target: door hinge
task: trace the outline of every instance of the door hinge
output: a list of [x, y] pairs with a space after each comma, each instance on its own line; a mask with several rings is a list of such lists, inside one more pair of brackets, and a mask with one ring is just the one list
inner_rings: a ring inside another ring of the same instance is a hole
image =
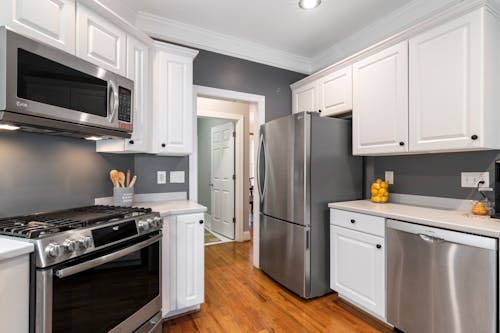
[[236, 132], [234, 130], [233, 134], [233, 137], [236, 137]]
[[234, 173], [232, 178], [234, 179], [232, 180], [236, 180], [236, 175]]
[[234, 216], [232, 220], [233, 220], [233, 223], [236, 223], [236, 218]]

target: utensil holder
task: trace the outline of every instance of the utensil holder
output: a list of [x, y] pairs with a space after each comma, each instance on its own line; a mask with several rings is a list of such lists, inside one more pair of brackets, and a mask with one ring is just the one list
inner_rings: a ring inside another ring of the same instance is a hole
[[134, 197], [134, 188], [126, 187], [128, 188], [116, 187], [114, 188], [113, 189], [113, 202], [115, 206], [130, 207], [133, 205]]

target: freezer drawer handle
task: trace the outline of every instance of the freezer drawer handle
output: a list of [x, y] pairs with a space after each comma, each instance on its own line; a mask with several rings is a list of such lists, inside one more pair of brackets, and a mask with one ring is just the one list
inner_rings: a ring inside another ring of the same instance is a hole
[[421, 234], [418, 234], [421, 239], [427, 242], [433, 243], [434, 242], [441, 242], [445, 240], [442, 238], [437, 237], [424, 234], [420, 233]]

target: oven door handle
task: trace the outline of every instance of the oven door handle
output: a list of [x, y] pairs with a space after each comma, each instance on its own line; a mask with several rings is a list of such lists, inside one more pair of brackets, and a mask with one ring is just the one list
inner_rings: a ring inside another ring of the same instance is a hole
[[142, 249], [156, 242], [161, 239], [162, 235], [161, 234], [142, 242], [126, 248], [119, 251], [114, 252], [77, 265], [71, 266], [55, 271], [55, 275], [59, 278], [64, 278], [99, 266], [110, 262], [125, 256]]

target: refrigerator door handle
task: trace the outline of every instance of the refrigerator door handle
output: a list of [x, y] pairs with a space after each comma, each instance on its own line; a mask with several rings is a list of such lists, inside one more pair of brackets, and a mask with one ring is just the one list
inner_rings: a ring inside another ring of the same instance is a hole
[[[265, 193], [265, 176], [266, 160], [266, 156], [265, 143], [263, 134], [260, 135], [259, 143], [259, 147], [257, 157], [257, 187], [259, 192], [260, 202], [263, 202], [264, 197]], [[262, 163], [264, 163], [264, 168], [262, 171]]]

